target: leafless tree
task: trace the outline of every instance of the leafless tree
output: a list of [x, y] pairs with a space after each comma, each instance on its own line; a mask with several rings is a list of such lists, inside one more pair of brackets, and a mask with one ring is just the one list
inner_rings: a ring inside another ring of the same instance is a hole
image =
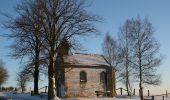
[[116, 40], [113, 39], [109, 34], [110, 33], [107, 33], [104, 39], [103, 45], [101, 46], [103, 46], [102, 51], [103, 49], [103, 55], [106, 61], [109, 65], [113, 67], [117, 70], [118, 70], [118, 64], [121, 63], [121, 56], [118, 45], [117, 44]]
[[[9, 55], [11, 56], [18, 59], [23, 59], [24, 57], [28, 59], [28, 56], [30, 60], [28, 61], [30, 66], [30, 62], [33, 67], [34, 85], [34, 93], [37, 94], [38, 94], [38, 83], [40, 66], [42, 61], [41, 56], [42, 58], [42, 40], [41, 35], [42, 31], [41, 27], [41, 21], [42, 19], [40, 15], [39, 8], [40, 10], [38, 3], [33, 3], [38, 1], [34, 0], [27, 0], [25, 1], [24, 1], [20, 4], [18, 4], [16, 10], [18, 14], [18, 16], [14, 18], [10, 16], [7, 16], [8, 19], [4, 24], [5, 27], [10, 29], [12, 32], [11, 34], [7, 34], [8, 37], [13, 39], [14, 41], [12, 45], [10, 47], [12, 51], [13, 52]], [[32, 68], [31, 65], [30, 67]]]
[[6, 82], [6, 81], [8, 77], [8, 73], [6, 69], [4, 67], [4, 63], [0, 58], [0, 85], [1, 85]]
[[[38, 13], [36, 10], [36, 14], [32, 13], [35, 9], [32, 12], [32, 8], [35, 7], [34, 5], [26, 6], [25, 7], [21, 6], [22, 9], [28, 11], [27, 14], [31, 13], [29, 11], [31, 11], [32, 16], [29, 15], [28, 16], [23, 15], [22, 10], [20, 8], [22, 17], [23, 16], [24, 20], [22, 21], [29, 21], [33, 23], [31, 26], [35, 26], [32, 29], [32, 27], [27, 29], [27, 27], [25, 28], [24, 26], [24, 34], [26, 29], [27, 32], [31, 32], [34, 34], [38, 34], [39, 31], [39, 21], [41, 22], [42, 27], [43, 31], [41, 35], [42, 36], [43, 36], [44, 41], [43, 45], [48, 55], [49, 65], [48, 69], [49, 81], [49, 99], [50, 99], [56, 96], [55, 89], [55, 65], [56, 59], [58, 52], [58, 48], [64, 39], [73, 39], [74, 36], [78, 36], [87, 35], [87, 33], [93, 33], [97, 32], [96, 28], [93, 26], [93, 22], [98, 21], [97, 17], [90, 14], [86, 12], [84, 8], [84, 4], [85, 2], [81, 0], [80, 1], [72, 0], [38, 0], [36, 3], [36, 0], [33, 4], [35, 3], [36, 7], [38, 7]], [[40, 17], [32, 22], [32, 17], [37, 16], [37, 14], [40, 14]], [[32, 39], [37, 39], [36, 38], [33, 34], [34, 38]], [[25, 37], [24, 39], [21, 41], [25, 41]], [[36, 43], [35, 40], [34, 41], [33, 43]], [[31, 18], [31, 20], [27, 19]], [[38, 31], [38, 32], [34, 32], [34, 31]], [[18, 19], [23, 19], [21, 18], [20, 18]], [[38, 22], [38, 24], [35, 23]], [[25, 48], [28, 49], [28, 47]], [[18, 34], [18, 29], [17, 32]], [[38, 35], [37, 38], [39, 37]], [[26, 46], [24, 45], [23, 45], [22, 46]], [[30, 51], [29, 49], [28, 52]]]
[[132, 70], [133, 64], [131, 64], [133, 56], [133, 46], [132, 41], [130, 37], [131, 35], [130, 36], [131, 32], [131, 24], [132, 24], [128, 19], [120, 28], [118, 34], [119, 40], [119, 44], [121, 49], [120, 51], [122, 54], [122, 59], [123, 61], [120, 67], [121, 67], [120, 74], [120, 76], [119, 76], [121, 79], [124, 84], [125, 82], [126, 90], [127, 88], [127, 93], [129, 96], [131, 91], [132, 93], [131, 88], [131, 80]]
[[[111, 67], [113, 67], [116, 72], [116, 79], [120, 78], [119, 77], [118, 73], [119, 75], [120, 71], [119, 73], [120, 70], [120, 67], [119, 66], [121, 65], [122, 61], [122, 56], [123, 56], [121, 51], [119, 50], [121, 50], [118, 44], [117, 45], [117, 41], [112, 38], [109, 34], [110, 33], [107, 33], [104, 39], [104, 41], [102, 45], [103, 55], [103, 56], [105, 60], [109, 65]], [[112, 83], [115, 84], [117, 83]]]
[[23, 69], [18, 73], [17, 74], [17, 82], [19, 83], [17, 83], [21, 88], [22, 92], [24, 92], [26, 88], [27, 82], [31, 81], [31, 75], [32, 74], [28, 73], [28, 71], [26, 67]]
[[152, 25], [148, 20], [146, 17], [144, 20], [139, 19], [141, 18], [139, 17], [135, 18], [137, 19], [130, 19], [131, 24], [132, 23], [130, 27], [131, 29], [131, 35], [130, 37], [132, 41], [133, 45], [134, 56], [135, 60], [133, 62], [135, 66], [135, 77], [139, 79], [140, 96], [141, 100], [143, 100], [143, 91], [144, 85], [149, 85], [147, 84], [154, 85], [159, 85], [160, 83], [160, 76], [156, 73], [157, 71], [157, 67], [160, 65], [161, 59], [159, 52], [159, 45], [158, 41], [154, 38], [154, 30]]
[[[94, 25], [94, 22], [99, 21], [99, 20], [98, 16], [90, 14], [84, 9], [85, 5], [85, 1], [83, 0], [43, 0], [41, 4], [42, 4], [42, 9], [41, 9], [43, 16], [43, 24], [44, 34], [43, 34], [45, 41], [44, 46], [48, 55], [48, 63], [49, 61], [48, 72], [49, 82], [48, 99], [51, 99], [55, 97], [56, 96], [55, 77], [55, 67], [56, 57], [58, 56], [59, 50], [60, 45], [66, 40], [68, 41], [78, 37], [79, 36], [86, 36], [90, 33], [96, 33], [97, 31]], [[68, 43], [71, 44], [73, 43]]]
[[[26, 52], [26, 53], [22, 52], [25, 54], [31, 52], [31, 54], [37, 54], [36, 51], [37, 49], [33, 50], [32, 48], [36, 48], [36, 46], [40, 49], [36, 44], [38, 39], [43, 41], [41, 43], [38, 41], [42, 46], [48, 65], [48, 76], [49, 84], [48, 95], [48, 99], [53, 99], [56, 95], [55, 78], [56, 74], [55, 76], [56, 59], [58, 55], [60, 46], [65, 40], [71, 42], [69, 43], [72, 47], [73, 45], [73, 41], [80, 36], [86, 36], [91, 35], [98, 32], [95, 26], [94, 27], [94, 22], [100, 21], [100, 18], [97, 16], [87, 12], [85, 9], [85, 0], [31, 0], [24, 3], [22, 4], [26, 4], [26, 5], [19, 7], [19, 18], [13, 20], [17, 22], [15, 23], [11, 23], [12, 27], [10, 25], [9, 29], [10, 27], [14, 33], [18, 33], [22, 35], [24, 32], [24, 37], [23, 39], [21, 35], [21, 39], [16, 34], [17, 41], [15, 42], [19, 41], [19, 47], [26, 46], [28, 45], [30, 47], [24, 47], [26, 48], [22, 50]], [[16, 24], [18, 24], [18, 21], [25, 22], [20, 24], [21, 28], [17, 26], [17, 29], [15, 25]], [[40, 60], [36, 60], [36, 55], [35, 57], [33, 56], [34, 61], [37, 62]], [[24, 41], [24, 44], [20, 43], [20, 40]], [[20, 51], [18, 53], [23, 55]], [[32, 23], [30, 25], [28, 22]], [[31, 38], [31, 40], [27, 40], [30, 38]], [[26, 36], [28, 39], [25, 39]], [[28, 26], [25, 25], [29, 24]], [[33, 43], [32, 41], [33, 38]], [[19, 49], [14, 49], [17, 50]]]

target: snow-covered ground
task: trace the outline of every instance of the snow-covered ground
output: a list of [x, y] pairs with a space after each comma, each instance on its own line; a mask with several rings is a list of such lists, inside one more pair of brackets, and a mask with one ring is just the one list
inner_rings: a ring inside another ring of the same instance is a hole
[[11, 99], [8, 100], [47, 100], [47, 97], [35, 96], [31, 96], [31, 94], [29, 93], [15, 93], [7, 92], [3, 92], [5, 93], [0, 93], [0, 96], [6, 97]]
[[[47, 100], [47, 96], [42, 96], [44, 97], [38, 96], [31, 96], [31, 94], [29, 93], [18, 93], [14, 94], [16, 93], [4, 92], [0, 92], [0, 100], [1, 100], [1, 97], [9, 98], [4, 100]], [[116, 98], [72, 98], [60, 99], [63, 100], [140, 100], [138, 96], [132, 96], [132, 98], [125, 96], [119, 96]], [[163, 100], [163, 96], [156, 96], [155, 95], [154, 100]], [[164, 100], [170, 100], [170, 95], [169, 98], [165, 98]]]

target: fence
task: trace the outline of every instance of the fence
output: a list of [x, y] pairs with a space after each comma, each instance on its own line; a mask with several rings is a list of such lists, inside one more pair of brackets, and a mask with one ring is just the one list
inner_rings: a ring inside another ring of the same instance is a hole
[[[125, 95], [123, 94], [125, 91], [127, 93], [126, 95], [130, 96], [131, 97], [132, 95], [135, 95], [135, 89], [133, 90], [133, 93], [129, 91], [126, 90], [127, 89], [121, 88], [121, 87], [115, 90], [117, 91], [117, 94], [119, 92], [120, 93], [120, 95]], [[118, 90], [120, 90], [118, 91]], [[119, 91], [120, 91], [120, 92]]]
[[[168, 93], [167, 89], [165, 93], [165, 94], [154, 95], [150, 95], [150, 91], [148, 89], [147, 91], [147, 95], [144, 96], [144, 100], [167, 100], [168, 97], [170, 97], [170, 93]], [[122, 97], [123, 95], [123, 97], [127, 96], [130, 98], [136, 96], [135, 90], [134, 88], [132, 92], [128, 92], [128, 93], [127, 95], [127, 90], [122, 88], [118, 88], [117, 90], [116, 88], [117, 93], [120, 93], [120, 96], [117, 97]], [[126, 92], [126, 94], [123, 94], [123, 92]], [[169, 100], [170, 100], [170, 98], [168, 99]], [[128, 95], [128, 94], [129, 94], [130, 95]]]
[[[40, 95], [43, 93], [46, 93], [47, 95], [47, 92], [48, 86], [44, 86], [44, 87], [38, 89], [40, 92], [41, 90]], [[34, 91], [31, 91], [31, 96], [35, 95], [34, 94]]]
[[45, 86], [43, 87], [37, 90], [39, 90], [39, 91], [43, 89], [45, 89], [44, 92], [47, 92], [48, 86]]
[[[145, 96], [146, 100], [165, 100], [169, 97], [170, 97], [169, 94], [170, 96], [170, 93], [168, 93], [167, 90], [165, 94], [154, 95], [150, 96]], [[169, 99], [167, 100], [170, 100], [170, 98]]]

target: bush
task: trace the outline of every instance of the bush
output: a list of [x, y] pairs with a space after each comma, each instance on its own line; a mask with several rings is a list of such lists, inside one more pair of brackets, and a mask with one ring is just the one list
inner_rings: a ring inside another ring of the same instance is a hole
[[7, 78], [8, 78], [8, 74], [6, 69], [4, 67], [4, 63], [0, 58], [0, 85], [1, 85], [6, 82]]

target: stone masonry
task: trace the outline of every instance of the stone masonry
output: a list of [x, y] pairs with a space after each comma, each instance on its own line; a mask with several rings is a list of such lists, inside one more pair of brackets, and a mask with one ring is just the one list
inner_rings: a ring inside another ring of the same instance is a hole
[[[92, 68], [71, 68], [73, 69], [66, 68], [65, 71], [66, 72], [65, 75], [65, 90], [66, 88], [65, 95], [67, 97], [96, 97], [95, 91], [104, 91], [103, 85], [100, 81], [100, 74], [102, 71], [106, 71], [105, 69], [99, 68], [100, 69]], [[86, 83], [82, 83], [81, 85], [80, 80], [80, 74], [78, 74], [82, 71], [85, 71], [87, 74], [87, 81]], [[66, 71], [69, 70], [68, 72]]]

